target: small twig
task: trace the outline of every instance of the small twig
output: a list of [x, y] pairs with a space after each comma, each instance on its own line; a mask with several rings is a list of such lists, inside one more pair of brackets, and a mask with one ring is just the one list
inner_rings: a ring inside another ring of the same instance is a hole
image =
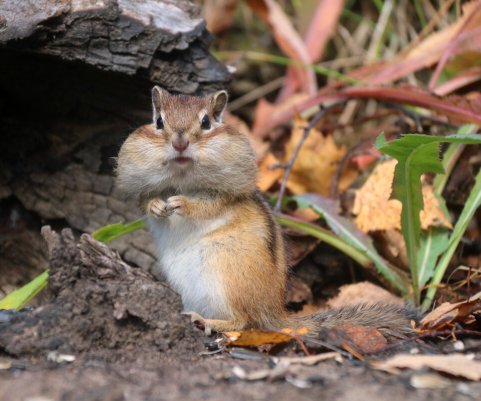
[[287, 182], [292, 170], [295, 161], [303, 145], [311, 131], [316, 125], [328, 112], [337, 107], [346, 103], [346, 100], [342, 100], [342, 101], [334, 103], [326, 107], [320, 104], [320, 109], [304, 129], [303, 134], [289, 160], [285, 167], [284, 175], [278, 197], [274, 209], [276, 212], [281, 210], [282, 201], [286, 190]]

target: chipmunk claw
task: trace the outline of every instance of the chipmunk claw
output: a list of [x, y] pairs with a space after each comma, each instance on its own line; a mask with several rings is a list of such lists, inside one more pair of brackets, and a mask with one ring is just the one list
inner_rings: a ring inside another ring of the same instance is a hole
[[148, 214], [158, 218], [163, 218], [167, 217], [172, 214], [173, 211], [171, 211], [167, 210], [167, 203], [162, 200], [163, 199], [156, 198], [149, 201], [146, 208]]
[[209, 327], [207, 323], [205, 318], [202, 317], [202, 316], [195, 312], [182, 312], [183, 316], [184, 315], [190, 316], [192, 322], [196, 328], [202, 331], [207, 335], [211, 335], [212, 333], [212, 328]]
[[176, 214], [181, 215], [181, 216], [185, 214], [187, 207], [188, 202], [186, 197], [181, 195], [177, 195], [171, 197], [167, 199], [166, 208], [171, 214], [175, 212]]

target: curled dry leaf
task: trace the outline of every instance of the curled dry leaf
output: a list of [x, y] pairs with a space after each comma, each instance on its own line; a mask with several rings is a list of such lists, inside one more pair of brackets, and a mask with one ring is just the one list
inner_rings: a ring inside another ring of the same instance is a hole
[[481, 311], [481, 291], [467, 300], [453, 304], [448, 302], [442, 304], [424, 317], [421, 322], [419, 330], [422, 331], [438, 330], [452, 327], [454, 323], [461, 323], [468, 324], [476, 321], [472, 314]]
[[432, 369], [452, 375], [466, 378], [466, 379], [479, 381], [481, 378], [481, 362], [473, 360], [472, 356], [458, 354], [442, 355], [417, 355], [399, 354], [385, 361], [373, 362], [371, 363], [374, 368], [392, 373], [397, 373], [400, 368], [420, 369], [428, 367]]
[[[397, 162], [393, 159], [385, 162], [378, 164], [362, 187], [355, 192], [355, 198], [352, 213], [357, 216], [355, 222], [359, 229], [365, 232], [396, 229], [400, 230], [400, 220], [402, 205], [400, 201], [394, 199], [390, 199], [395, 166]], [[424, 184], [423, 189], [424, 209], [420, 215], [422, 228], [426, 229], [430, 227], [446, 227], [451, 228], [451, 224], [442, 210], [439, 201], [434, 194], [432, 186]]]

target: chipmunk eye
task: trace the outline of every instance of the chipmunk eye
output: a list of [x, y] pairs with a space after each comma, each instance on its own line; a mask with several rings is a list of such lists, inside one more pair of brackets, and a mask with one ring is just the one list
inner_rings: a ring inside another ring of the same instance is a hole
[[161, 116], [160, 115], [156, 121], [156, 128], [159, 129], [159, 130], [164, 128], [164, 124], [163, 120]]
[[207, 130], [211, 128], [211, 125], [209, 117], [206, 115], [202, 118], [201, 127], [203, 130]]

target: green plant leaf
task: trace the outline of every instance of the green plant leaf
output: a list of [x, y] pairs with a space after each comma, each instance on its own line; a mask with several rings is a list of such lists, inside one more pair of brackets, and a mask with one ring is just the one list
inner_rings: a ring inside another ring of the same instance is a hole
[[383, 134], [376, 142], [379, 151], [395, 158], [398, 162], [395, 169], [393, 186], [392, 197], [401, 201], [402, 205], [401, 220], [401, 226], [405, 242], [412, 279], [414, 300], [416, 304], [420, 303], [419, 273], [418, 262], [421, 230], [419, 213], [423, 208], [423, 203], [420, 176], [426, 172], [443, 173], [445, 169], [439, 158], [439, 142], [470, 144], [481, 144], [481, 136], [473, 134], [457, 134], [444, 137], [437, 137], [419, 134], [411, 134], [387, 143]]
[[146, 223], [144, 219], [141, 219], [126, 223], [117, 223], [105, 226], [99, 229], [92, 233], [92, 237], [97, 240], [101, 242], [107, 243], [113, 240], [122, 236], [140, 229], [144, 228]]
[[22, 308], [38, 293], [46, 286], [48, 278], [48, 271], [46, 271], [41, 274], [20, 288], [12, 292], [3, 298], [0, 302], [0, 309], [15, 309], [17, 310]]
[[327, 198], [313, 194], [306, 194], [293, 197], [300, 208], [312, 208], [317, 214], [323, 218], [339, 239], [365, 256], [375, 266], [377, 270], [389, 283], [403, 294], [407, 294], [407, 280], [397, 269], [381, 257], [374, 247], [370, 238], [356, 227], [352, 222], [338, 214], [335, 202]]
[[475, 183], [470, 193], [463, 209], [455, 225], [452, 233], [449, 239], [449, 243], [446, 251], [442, 256], [437, 266], [433, 277], [422, 305], [423, 310], [427, 310], [431, 304], [437, 291], [437, 287], [440, 283], [443, 277], [451, 259], [461, 239], [476, 211], [481, 205], [481, 169], [476, 176]]

